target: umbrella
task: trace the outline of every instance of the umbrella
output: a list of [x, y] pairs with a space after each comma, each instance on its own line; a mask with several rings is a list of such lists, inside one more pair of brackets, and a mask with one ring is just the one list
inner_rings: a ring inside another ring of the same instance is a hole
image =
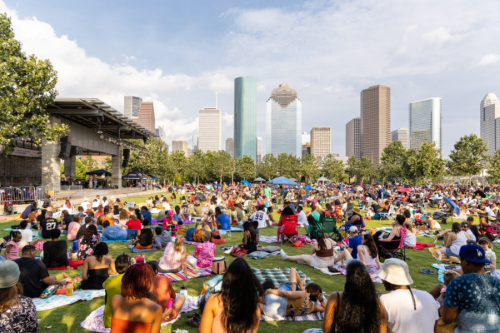
[[455, 182], [455, 184], [460, 185], [460, 182]]
[[216, 185], [214, 186], [216, 187], [222, 187], [222, 185], [218, 184]]
[[276, 178], [271, 180], [267, 182], [268, 184], [285, 185], [300, 185], [295, 182], [291, 180], [286, 178], [287, 177], [278, 177]]
[[312, 187], [310, 185], [306, 185], [305, 188], [305, 189], [312, 190]]
[[480, 190], [477, 190], [474, 192], [475, 196], [480, 195], [482, 199], [486, 198], [486, 196], [484, 192]]
[[133, 171], [126, 175], [122, 177], [122, 179], [129, 180], [137, 180], [144, 179], [148, 179], [150, 178], [146, 175], [140, 172]]
[[460, 212], [460, 210], [458, 206], [457, 206], [455, 202], [454, 203], [451, 199], [447, 198], [444, 198], [445, 201], [455, 208], [455, 210], [459, 216]]
[[103, 173], [107, 176], [113, 175], [110, 173], [112, 172], [106, 171], [108, 170], [98, 169], [100, 170], [95, 170], [87, 172], [86, 174], [89, 175], [94, 175], [94, 174], [98, 175], [102, 175]]
[[398, 189], [397, 190], [397, 191], [402, 192], [410, 192], [414, 190], [410, 188], [400, 188]]
[[236, 189], [238, 187], [236, 186], [231, 186], [230, 189]]
[[241, 182], [247, 186], [251, 186], [251, 185], [248, 181], [244, 180]]
[[266, 180], [260, 177], [259, 177], [255, 179], [254, 178], [254, 182], [263, 182]]
[[150, 175], [148, 176], [153, 180], [161, 180], [161, 178], [156, 176]]
[[323, 176], [319, 178], [318, 177], [317, 182], [324, 181], [322, 182], [329, 181], [329, 179], [328, 179]]

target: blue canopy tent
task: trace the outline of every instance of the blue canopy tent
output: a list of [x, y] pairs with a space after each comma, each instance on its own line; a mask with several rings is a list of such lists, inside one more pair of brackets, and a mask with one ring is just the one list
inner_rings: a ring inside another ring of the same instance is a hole
[[87, 172], [86, 174], [89, 175], [94, 175], [94, 174], [98, 175], [102, 175], [103, 173], [107, 176], [111, 176], [112, 175], [111, 172], [110, 172], [106, 170], [100, 169], [99, 170], [95, 170]]
[[249, 182], [245, 180], [244, 180], [241, 182], [247, 186], [251, 186], [250, 182]]
[[138, 180], [149, 179], [149, 176], [146, 175], [140, 172], [136, 172], [134, 171], [122, 177], [122, 179], [129, 180]]
[[285, 177], [278, 177], [276, 178], [271, 180], [267, 182], [267, 184], [284, 185], [299, 185], [299, 184], [290, 180]]

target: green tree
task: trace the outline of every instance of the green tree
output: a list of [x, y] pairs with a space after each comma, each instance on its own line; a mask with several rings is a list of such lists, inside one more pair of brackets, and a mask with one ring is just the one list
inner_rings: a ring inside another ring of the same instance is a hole
[[[86, 174], [88, 171], [85, 165], [81, 160], [77, 158], [76, 161], [75, 172], [76, 170], [75, 175], [77, 179], [86, 179], [87, 175]], [[64, 171], [64, 163], [61, 163], [60, 169], [61, 175]], [[66, 176], [69, 177], [69, 175]]]
[[98, 170], [98, 161], [94, 160], [91, 155], [87, 155], [82, 161], [88, 171]]
[[52, 142], [68, 131], [67, 125], [50, 124], [49, 118], [46, 107], [53, 102], [57, 94], [55, 88], [57, 81], [57, 74], [49, 60], [39, 60], [33, 55], [28, 56], [22, 51], [20, 42], [15, 39], [10, 18], [5, 14], [0, 14], [0, 127], [0, 146], [5, 146], [4, 155], [15, 147], [13, 140], [20, 137], [27, 138], [36, 144], [40, 144], [42, 137]]
[[245, 180], [252, 180], [255, 178], [255, 174], [256, 170], [255, 163], [252, 157], [248, 155], [244, 155], [239, 157], [236, 161], [236, 173], [239, 177], [244, 179]]
[[402, 161], [403, 177], [410, 180], [415, 180], [417, 185], [421, 179], [430, 179], [437, 182], [445, 173], [445, 161], [441, 156], [441, 150], [436, 148], [434, 143], [423, 142], [419, 150], [413, 148], [406, 151], [405, 157]]
[[186, 169], [186, 173], [193, 178], [196, 183], [200, 183], [200, 178], [205, 180], [206, 174], [206, 160], [205, 155], [202, 150], [197, 149], [193, 153], [189, 158], [188, 165]]
[[381, 159], [381, 162], [378, 169], [378, 174], [383, 177], [383, 183], [386, 177], [393, 178], [402, 177], [402, 162], [405, 157], [406, 150], [402, 145], [401, 141], [395, 141], [384, 148]]
[[322, 164], [322, 168], [323, 172], [327, 178], [335, 182], [336, 183], [344, 179], [346, 175], [345, 168], [346, 166], [343, 161], [336, 159], [333, 155], [329, 154], [323, 160]]
[[356, 177], [358, 181], [363, 182], [364, 179], [368, 179], [372, 178], [376, 173], [376, 170], [374, 165], [371, 159], [365, 156], [360, 159], [357, 165], [358, 166], [357, 168]]
[[[179, 177], [182, 176], [183, 172], [187, 167], [188, 164], [184, 151], [178, 150], [173, 152], [170, 156], [171, 162], [172, 162], [171, 166], [172, 170], [171, 170], [175, 177]], [[174, 185], [176, 179], [174, 177]]]
[[469, 184], [471, 181], [472, 176], [480, 173], [485, 168], [485, 164], [488, 162], [489, 158], [486, 154], [487, 150], [487, 146], [483, 139], [478, 137], [474, 134], [470, 134], [462, 137], [455, 143], [454, 147], [449, 156], [449, 161], [447, 162], [447, 166], [451, 174], [458, 176], [469, 176]]
[[305, 181], [311, 183], [320, 176], [320, 171], [315, 158], [314, 156], [310, 154], [305, 154], [307, 155], [302, 156], [300, 168], [300, 174], [305, 177]]
[[270, 180], [276, 177], [278, 172], [277, 164], [277, 160], [275, 156], [273, 154], [269, 153], [262, 158], [261, 163], [260, 162], [257, 166], [258, 173], [268, 180]]
[[495, 154], [491, 159], [487, 170], [489, 177], [498, 181], [500, 178], [500, 150], [497, 150]]
[[105, 163], [104, 170], [111, 172], [112, 170], [112, 158], [110, 156], [106, 156], [104, 162]]
[[297, 177], [300, 170], [300, 166], [301, 162], [300, 158], [297, 157], [291, 154], [285, 153], [280, 153], [277, 158], [276, 163], [277, 171], [279, 175], [284, 177], [291, 178]]
[[220, 180], [221, 185], [223, 177], [230, 176], [233, 171], [233, 162], [228, 152], [222, 151], [215, 152], [212, 164], [213, 171]]
[[347, 162], [347, 166], [345, 170], [347, 174], [349, 177], [350, 178], [356, 177], [356, 176], [358, 173], [359, 163], [360, 163], [359, 159], [355, 156], [354, 155], [349, 157]]

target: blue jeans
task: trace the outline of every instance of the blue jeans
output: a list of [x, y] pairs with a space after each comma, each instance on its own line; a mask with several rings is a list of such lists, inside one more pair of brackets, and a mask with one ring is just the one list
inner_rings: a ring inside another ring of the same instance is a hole
[[96, 180], [94, 183], [93, 189], [96, 189], [97, 188], [97, 184], [98, 184]]

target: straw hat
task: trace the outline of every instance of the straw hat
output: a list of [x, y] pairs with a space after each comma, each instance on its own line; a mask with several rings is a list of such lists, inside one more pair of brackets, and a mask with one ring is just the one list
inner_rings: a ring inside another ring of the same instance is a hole
[[353, 211], [353, 213], [360, 214], [361, 214], [361, 212], [359, 208], [354, 208]]
[[391, 258], [385, 260], [377, 274], [381, 279], [386, 281], [394, 285], [405, 286], [413, 284], [413, 281], [410, 275], [408, 266], [405, 262], [399, 259]]

